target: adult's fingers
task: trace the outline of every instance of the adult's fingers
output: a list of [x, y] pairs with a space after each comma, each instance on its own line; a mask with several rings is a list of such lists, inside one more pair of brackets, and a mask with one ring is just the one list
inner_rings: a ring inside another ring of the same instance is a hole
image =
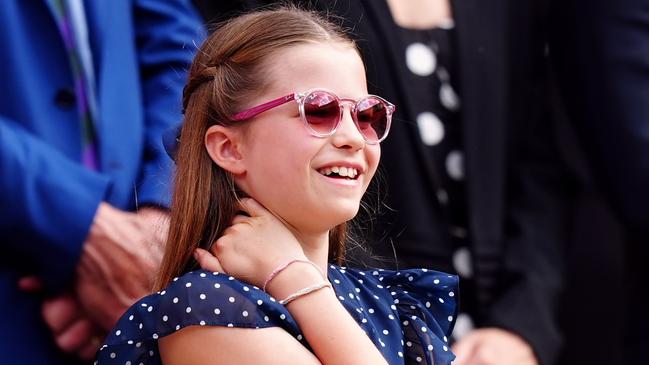
[[213, 255], [209, 252], [201, 248], [197, 248], [194, 252], [194, 257], [202, 268], [206, 270], [224, 273], [225, 272], [222, 267], [218, 259]]
[[43, 285], [42, 280], [35, 276], [22, 277], [24, 278], [19, 279], [18, 283], [18, 287], [23, 291], [28, 292], [38, 292], [43, 289]]
[[479, 342], [478, 337], [473, 334], [469, 334], [457, 342], [452, 346], [452, 351], [456, 356], [456, 360], [452, 363], [455, 365], [472, 365], [473, 361], [472, 359], [476, 349]]
[[97, 351], [101, 345], [101, 340], [96, 340], [98, 341], [90, 341], [82, 348], [77, 352], [77, 356], [81, 359], [85, 361], [89, 361], [94, 359]]
[[80, 310], [79, 306], [74, 297], [68, 294], [65, 294], [45, 301], [42, 306], [42, 314], [45, 321], [55, 335], [57, 336], [65, 330], [77, 320], [79, 316]]
[[75, 353], [84, 348], [90, 341], [93, 330], [93, 325], [88, 319], [80, 319], [73, 323], [67, 328], [59, 334], [55, 336], [55, 340], [60, 349], [68, 353]]

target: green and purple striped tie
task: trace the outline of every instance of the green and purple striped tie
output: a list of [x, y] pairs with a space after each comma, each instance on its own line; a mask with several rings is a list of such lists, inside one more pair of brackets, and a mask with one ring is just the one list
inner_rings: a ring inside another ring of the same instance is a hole
[[84, 165], [90, 169], [95, 170], [100, 169], [96, 128], [97, 118], [97, 108], [95, 94], [95, 84], [91, 50], [89, 43], [86, 19], [82, 0], [48, 0], [66, 48], [74, 81], [74, 86], [80, 120], [81, 140], [81, 159]]

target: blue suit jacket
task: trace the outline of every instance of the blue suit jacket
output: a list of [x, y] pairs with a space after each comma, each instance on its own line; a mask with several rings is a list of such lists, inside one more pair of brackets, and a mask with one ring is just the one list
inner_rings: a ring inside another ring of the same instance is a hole
[[0, 242], [0, 364], [47, 364], [70, 363], [60, 356], [41, 318], [41, 299], [18, 291], [17, 280], [22, 276], [35, 273], [45, 281], [48, 293], [56, 293], [68, 285], [98, 204], [103, 200], [121, 209], [134, 210], [137, 204], [167, 205], [171, 164], [161, 145], [161, 132], [180, 120], [181, 91], [194, 50], [203, 37], [201, 22], [188, 0], [96, 0], [84, 2], [96, 77], [99, 120], [97, 126], [102, 171], [92, 172], [80, 163], [80, 126], [74, 99], [73, 80], [67, 55], [48, 2], [44, 0], [5, 0], [0, 3]]

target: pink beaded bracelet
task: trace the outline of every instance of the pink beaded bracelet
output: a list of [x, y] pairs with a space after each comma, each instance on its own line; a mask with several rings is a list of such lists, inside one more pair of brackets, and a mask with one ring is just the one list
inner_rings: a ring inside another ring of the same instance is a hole
[[264, 282], [262, 289], [265, 293], [267, 285], [271, 282], [270, 281], [273, 279], [281, 272], [289, 266], [294, 263], [306, 263], [311, 265], [317, 269], [326, 281], [324, 273], [322, 271], [316, 264], [309, 260], [293, 259], [281, 264], [275, 269], [270, 273]]

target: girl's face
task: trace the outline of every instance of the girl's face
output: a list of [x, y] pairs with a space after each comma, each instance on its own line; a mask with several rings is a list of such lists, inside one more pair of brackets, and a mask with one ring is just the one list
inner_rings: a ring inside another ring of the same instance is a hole
[[[309, 234], [320, 233], [352, 218], [357, 214], [361, 198], [376, 170], [380, 156], [379, 144], [367, 144], [354, 123], [347, 105], [337, 130], [333, 135], [322, 138], [311, 135], [300, 117], [297, 103], [293, 101], [262, 113], [250, 121], [239, 149], [246, 172], [235, 176], [235, 181], [245, 192], [299, 231]], [[367, 91], [364, 66], [357, 52], [347, 44], [330, 42], [298, 45], [274, 54], [266, 62], [269, 87], [248, 103], [244, 108], [255, 106], [288, 94], [316, 89], [325, 89], [331, 91], [341, 98], [358, 100], [367, 95]], [[356, 170], [358, 174], [353, 178], [336, 176], [329, 171], [338, 169]]]

